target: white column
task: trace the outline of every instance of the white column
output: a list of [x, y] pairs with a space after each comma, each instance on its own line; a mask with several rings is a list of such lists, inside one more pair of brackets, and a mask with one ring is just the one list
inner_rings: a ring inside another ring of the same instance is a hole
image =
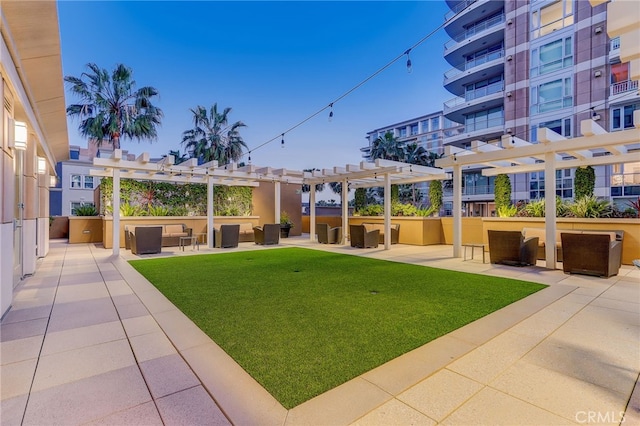
[[349, 216], [348, 207], [348, 182], [346, 179], [341, 182], [342, 186], [341, 200], [342, 208], [342, 227], [343, 231], [342, 244], [346, 244], [346, 231], [348, 228], [348, 220]]
[[280, 224], [281, 199], [281, 183], [278, 181], [274, 183], [274, 223]]
[[546, 227], [545, 236], [545, 249], [546, 267], [552, 269], [556, 269], [556, 248], [555, 244], [556, 238], [555, 236], [556, 232], [556, 181], [555, 153], [545, 153], [545, 160], [545, 223]]
[[386, 173], [384, 177], [384, 234], [384, 249], [389, 251], [391, 244], [391, 229], [390, 225], [391, 209], [391, 187], [390, 174]]
[[114, 256], [118, 256], [120, 249], [120, 231], [119, 233], [120, 225], [120, 211], [119, 213], [120, 205], [120, 168], [113, 168], [113, 198], [112, 202], [113, 210], [113, 219], [112, 223], [113, 227], [112, 244], [113, 242], [112, 252]]
[[209, 248], [214, 248], [214, 187], [213, 180], [210, 176], [207, 181], [207, 243]]
[[453, 240], [453, 257], [456, 258], [462, 257], [462, 199], [461, 195], [462, 191], [462, 170], [460, 165], [454, 165], [453, 168]]
[[309, 199], [310, 217], [310, 241], [314, 242], [316, 237], [315, 231], [316, 217], [315, 205], [316, 203], [316, 191], [315, 184], [310, 184], [310, 195]]

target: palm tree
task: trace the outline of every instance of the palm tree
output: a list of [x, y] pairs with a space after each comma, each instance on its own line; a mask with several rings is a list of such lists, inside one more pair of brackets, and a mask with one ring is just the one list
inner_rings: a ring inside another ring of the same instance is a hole
[[228, 107], [219, 113], [216, 102], [208, 112], [205, 107], [199, 106], [190, 110], [193, 114], [194, 128], [183, 132], [182, 143], [188, 151], [193, 151], [193, 156], [207, 162], [215, 160], [222, 164], [226, 164], [230, 162], [236, 162], [243, 156], [243, 150], [248, 148], [239, 133], [239, 128], [247, 126], [239, 120], [229, 125], [227, 118], [232, 109]]
[[188, 153], [181, 154], [179, 149], [177, 150], [169, 150], [169, 155], [175, 156], [174, 157], [174, 164], [176, 164], [177, 165], [186, 161], [190, 158]]
[[404, 157], [403, 144], [399, 142], [392, 132], [387, 132], [384, 136], [380, 136], [373, 142], [369, 156], [370, 159], [383, 159], [399, 161]]
[[[319, 184], [315, 184], [315, 190], [316, 192], [320, 192], [324, 190], [326, 184], [322, 183], [317, 183]], [[302, 193], [309, 193], [311, 190], [311, 186], [307, 184], [303, 184], [301, 189]], [[302, 171], [312, 173], [313, 171], [317, 171], [321, 170], [316, 168], [313, 168], [309, 169], [305, 169]]]
[[160, 125], [163, 114], [161, 110], [152, 104], [151, 99], [158, 95], [158, 91], [149, 85], [136, 90], [132, 69], [122, 64], [117, 65], [110, 75], [106, 69], [102, 69], [92, 62], [86, 65], [89, 70], [78, 77], [68, 76], [64, 77], [65, 82], [69, 83], [71, 93], [79, 97], [81, 103], [69, 105], [66, 110], [68, 116], [80, 118], [79, 130], [82, 136], [96, 140], [99, 146], [105, 141], [111, 142], [114, 149], [119, 149], [121, 136], [138, 141], [147, 140], [151, 141], [157, 138], [156, 127]]

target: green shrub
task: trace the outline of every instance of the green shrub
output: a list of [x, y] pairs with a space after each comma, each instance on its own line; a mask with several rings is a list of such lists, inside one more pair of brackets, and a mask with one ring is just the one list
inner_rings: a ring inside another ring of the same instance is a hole
[[188, 215], [188, 211], [186, 207], [182, 206], [176, 206], [169, 209], [168, 216], [186, 216]]
[[152, 206], [148, 208], [148, 215], [151, 216], [169, 216], [169, 210], [167, 207], [161, 206]]
[[510, 204], [510, 205], [497, 207], [497, 211], [498, 217], [513, 217], [517, 214], [517, 210], [518, 211], [516, 206], [512, 204]]
[[443, 192], [442, 187], [442, 182], [438, 180], [434, 181], [431, 181], [429, 185], [429, 197], [431, 205], [434, 209], [434, 210], [431, 214], [438, 212], [442, 205]]
[[578, 167], [575, 172], [574, 183], [574, 197], [576, 201], [586, 196], [592, 196], [595, 186], [595, 172], [592, 166], [587, 166], [585, 167]]
[[568, 205], [568, 210], [571, 216], [578, 218], [603, 218], [610, 217], [613, 212], [611, 205], [607, 200], [598, 200], [595, 196], [585, 196]]
[[83, 206], [76, 207], [75, 210], [75, 215], [78, 216], [97, 216], [98, 214], [97, 210], [96, 209], [93, 205], [81, 205]]
[[363, 216], [379, 216], [383, 215], [384, 211], [384, 209], [382, 205], [376, 204], [371, 204], [361, 209], [358, 213], [358, 215]]
[[509, 206], [511, 203], [511, 184], [508, 175], [504, 174], [500, 174], [495, 178], [494, 187], [494, 192], [496, 209], [499, 210], [503, 206]]
[[120, 215], [123, 216], [145, 216], [146, 212], [143, 210], [141, 206], [137, 205], [132, 205], [128, 203], [123, 203], [120, 207]]
[[411, 204], [401, 203], [392, 203], [391, 208], [391, 216], [416, 216], [418, 210], [415, 206]]
[[366, 206], [366, 189], [364, 188], [356, 188], [354, 198], [354, 208], [357, 212]]
[[436, 208], [436, 206], [432, 205], [431, 206], [427, 208], [417, 209], [417, 216], [424, 217], [432, 216], [435, 213], [439, 211], [439, 208]]

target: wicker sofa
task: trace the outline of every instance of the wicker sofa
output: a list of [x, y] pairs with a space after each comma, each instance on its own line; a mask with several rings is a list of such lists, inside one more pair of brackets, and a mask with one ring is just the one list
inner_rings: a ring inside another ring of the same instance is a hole
[[538, 237], [531, 237], [525, 238], [522, 232], [518, 231], [510, 231], [488, 230], [488, 236], [490, 260], [491, 264], [504, 264], [514, 266], [520, 266], [535, 265], [538, 243]]
[[162, 242], [162, 226], [139, 226], [129, 228], [129, 233], [131, 249], [132, 254], [140, 255], [145, 254], [155, 254], [161, 252]]
[[[564, 257], [563, 254], [563, 249], [561, 239], [561, 233], [587, 234], [605, 234], [609, 235], [611, 241], [623, 241], [624, 231], [619, 230], [613, 231], [585, 230], [568, 230], [558, 229], [555, 234], [556, 258], [557, 261], [562, 262]], [[538, 237], [539, 241], [538, 243], [537, 256], [537, 260], [546, 260], [546, 255], [545, 251], [546, 243], [546, 232], [545, 228], [529, 228], [525, 227], [522, 232], [525, 238]]]
[[378, 247], [379, 241], [379, 229], [373, 229], [368, 231], [363, 223], [360, 225], [349, 225], [350, 235], [350, 241], [351, 247], [360, 248], [374, 248]]
[[[239, 226], [239, 242], [254, 242], [255, 240], [254, 225], [250, 222], [237, 223]], [[214, 224], [214, 232], [220, 231], [222, 224]]]
[[[385, 230], [384, 223], [361, 223], [365, 228], [367, 232], [375, 230], [379, 230], [379, 243], [382, 244], [384, 243], [384, 236], [385, 238], [384, 232]], [[399, 239], [399, 232], [400, 224], [396, 223], [391, 223], [391, 239], [390, 244], [397, 244]]]
[[180, 242], [180, 237], [191, 236], [192, 234], [192, 229], [187, 227], [185, 224], [167, 224], [163, 225], [125, 225], [124, 229], [125, 233], [125, 249], [131, 249], [131, 244], [132, 234], [135, 228], [142, 227], [162, 227], [162, 239], [161, 241], [162, 247], [179, 246]]

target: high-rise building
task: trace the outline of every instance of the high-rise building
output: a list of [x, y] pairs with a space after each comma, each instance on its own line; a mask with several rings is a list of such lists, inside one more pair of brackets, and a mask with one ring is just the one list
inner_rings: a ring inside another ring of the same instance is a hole
[[[463, 125], [463, 131], [457, 135], [445, 137], [442, 143], [459, 148], [469, 148], [474, 141], [499, 144], [502, 135], [506, 134], [535, 143], [539, 128], [546, 127], [568, 138], [579, 136], [579, 122], [591, 117], [609, 132], [633, 127], [632, 112], [640, 107], [637, 81], [630, 80], [628, 63], [620, 62], [620, 38], [610, 39], [607, 34], [607, 4], [592, 6], [590, 2], [575, 0], [446, 0], [451, 10], [446, 16], [445, 30], [451, 39], [444, 45], [444, 58], [453, 67], [444, 75], [444, 87], [456, 97], [444, 103], [444, 117]], [[627, 200], [640, 195], [640, 162], [596, 167], [596, 196], [610, 199], [623, 209]], [[463, 200], [467, 214], [484, 216], [494, 214], [492, 181], [478, 170], [464, 171], [463, 184]], [[514, 201], [544, 198], [544, 173], [511, 175]], [[565, 199], [573, 199], [574, 170], [569, 169], [556, 172], [556, 194]], [[445, 206], [449, 201], [445, 192]]]

